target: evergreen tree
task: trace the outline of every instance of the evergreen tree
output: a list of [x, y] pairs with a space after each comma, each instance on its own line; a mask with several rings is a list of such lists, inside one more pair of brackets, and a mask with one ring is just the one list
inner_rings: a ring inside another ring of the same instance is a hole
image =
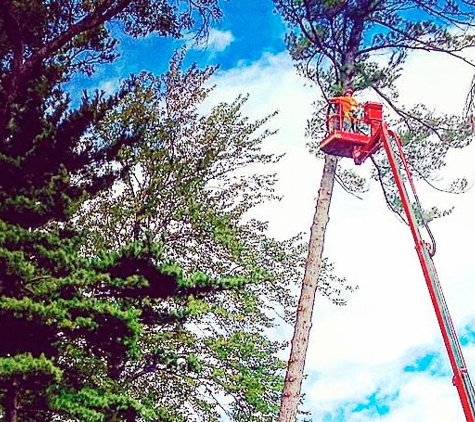
[[[155, 33], [177, 37], [195, 26], [206, 30], [209, 19], [219, 17], [220, 13], [215, 1], [181, 2], [116, 0], [83, 2], [74, 0], [58, 2], [4, 0], [0, 20], [1, 73], [0, 78], [0, 297], [0, 331], [4, 340], [0, 348], [0, 401], [5, 421], [50, 420], [56, 415], [63, 419], [72, 418], [85, 421], [150, 419], [165, 420], [173, 419], [173, 409], [159, 409], [147, 402], [143, 403], [121, 389], [118, 377], [129, 360], [141, 355], [139, 340], [144, 316], [130, 302], [139, 296], [166, 299], [172, 295], [188, 297], [193, 293], [210, 290], [209, 285], [227, 288], [241, 282], [232, 277], [218, 281], [214, 277], [203, 281], [201, 273], [183, 276], [179, 265], [164, 259], [160, 244], [131, 242], [114, 251], [97, 250], [94, 256], [86, 254], [84, 233], [72, 229], [71, 218], [84, 202], [111, 185], [119, 175], [117, 155], [125, 147], [143, 138], [139, 131], [123, 130], [110, 142], [105, 142], [94, 128], [128, 91], [127, 87], [109, 98], [98, 92], [91, 97], [84, 93], [80, 106], [71, 110], [69, 98], [61, 86], [77, 72], [93, 73], [95, 64], [112, 62], [116, 56], [114, 39], [107, 24], [120, 21], [126, 33], [134, 37]], [[168, 311], [173, 318], [189, 311], [194, 303], [186, 303], [182, 308]], [[157, 315], [166, 321], [169, 315]]]
[[[321, 88], [324, 101], [317, 103], [317, 110], [309, 121], [308, 134], [316, 141], [313, 145], [314, 151], [325, 132], [325, 121], [321, 111], [327, 98], [341, 93], [352, 85], [356, 90], [373, 89], [385, 100], [387, 108], [394, 110], [399, 118], [389, 124], [401, 134], [411, 170], [414, 175], [429, 182], [444, 163], [448, 150], [466, 146], [471, 139], [467, 123], [457, 116], [437, 115], [426, 106], [419, 105], [410, 110], [398, 105], [395, 83], [402, 70], [408, 51], [424, 50], [447, 54], [471, 64], [460, 52], [475, 44], [475, 37], [466, 30], [472, 27], [475, 7], [472, 2], [458, 1], [376, 0], [274, 0], [275, 4], [291, 29], [286, 38], [290, 54], [296, 61], [298, 69]], [[295, 422], [299, 399], [315, 294], [321, 269], [322, 255], [331, 199], [335, 180], [353, 193], [365, 188], [364, 180], [356, 173], [341, 166], [336, 157], [326, 155], [313, 223], [311, 228], [309, 250], [299, 303], [292, 346], [282, 398], [279, 421]], [[373, 159], [375, 166], [374, 176], [382, 183], [388, 205], [397, 213], [401, 211], [391, 175], [383, 154], [379, 153]], [[454, 192], [462, 192], [466, 184], [465, 180], [457, 180], [447, 190]], [[427, 216], [423, 216], [426, 220], [445, 214], [434, 208]]]

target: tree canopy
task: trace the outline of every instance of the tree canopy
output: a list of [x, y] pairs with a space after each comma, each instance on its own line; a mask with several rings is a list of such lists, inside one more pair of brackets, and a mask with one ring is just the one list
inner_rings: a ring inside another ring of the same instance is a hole
[[[374, 90], [386, 106], [385, 113], [391, 127], [397, 130], [404, 143], [411, 170], [415, 176], [430, 183], [444, 163], [449, 149], [466, 147], [471, 138], [471, 128], [464, 115], [447, 115], [435, 112], [429, 105], [422, 103], [410, 108], [399, 104], [396, 82], [402, 72], [409, 51], [428, 51], [457, 58], [468, 67], [475, 64], [463, 55], [466, 49], [475, 46], [475, 38], [472, 32], [474, 5], [464, 2], [379, 1], [360, 0], [350, 1], [298, 1], [276, 0], [275, 4], [288, 24], [290, 30], [286, 37], [288, 48], [300, 71], [320, 87], [324, 100], [316, 105], [316, 110], [308, 125], [308, 134], [313, 140], [321, 139], [325, 132], [324, 110], [327, 98], [341, 92], [350, 84], [357, 92], [367, 89]], [[374, 162], [382, 171], [375, 171], [374, 177], [382, 181], [390, 206], [399, 213], [394, 187], [386, 176], [388, 167], [379, 153]], [[354, 171], [338, 166], [337, 181], [351, 192], [365, 191], [367, 185]], [[457, 180], [443, 189], [459, 194], [466, 186], [466, 180]], [[430, 218], [436, 217], [444, 213], [434, 210]], [[316, 151], [317, 144], [313, 143], [312, 150]]]
[[[167, 258], [179, 263], [184, 275], [200, 271], [202, 286], [208, 285], [208, 295], [198, 294], [186, 297], [174, 296], [165, 303], [152, 297], [136, 303], [145, 315], [157, 308], [164, 314], [190, 305], [193, 309], [165, 323], [158, 318], [150, 318], [144, 323], [143, 350], [161, 348], [176, 359], [193, 357], [200, 369], [199, 373], [165, 371], [161, 366], [150, 367], [150, 352], [133, 365], [137, 374], [148, 368], [141, 383], [148, 386], [146, 390], [130, 385], [140, 396], [145, 391], [165, 407], [174, 407], [187, 420], [192, 407], [199, 420], [217, 420], [220, 411], [217, 397], [230, 396], [226, 411], [236, 420], [258, 420], [275, 414], [281, 385], [281, 364], [274, 356], [280, 345], [266, 339], [261, 332], [272, 325], [272, 304], [287, 307], [292, 303], [291, 282], [297, 280], [300, 266], [300, 250], [294, 239], [281, 243], [265, 235], [266, 224], [255, 220], [243, 221], [243, 215], [256, 204], [275, 197], [273, 193], [274, 175], [253, 173], [252, 166], [275, 163], [280, 157], [261, 152], [263, 140], [273, 133], [263, 127], [271, 116], [253, 122], [241, 114], [246, 97], [239, 97], [232, 103], [220, 103], [204, 115], [199, 109], [211, 90], [205, 86], [214, 72], [214, 67], [200, 69], [195, 65], [183, 71], [184, 52], [180, 51], [172, 58], [169, 71], [160, 77], [143, 73], [126, 81], [134, 87], [115, 110], [111, 111], [98, 128], [104, 139], [111, 142], [125, 128], [141, 128], [143, 141], [121, 150], [119, 161], [125, 172], [120, 182], [85, 205], [78, 218], [78, 226], [89, 231], [87, 253], [93, 255], [100, 249], [118, 250], [131, 239], [148, 244], [160, 243]], [[220, 287], [211, 279], [225, 276], [222, 284], [228, 289], [219, 294]], [[163, 390], [164, 376], [169, 387]]]

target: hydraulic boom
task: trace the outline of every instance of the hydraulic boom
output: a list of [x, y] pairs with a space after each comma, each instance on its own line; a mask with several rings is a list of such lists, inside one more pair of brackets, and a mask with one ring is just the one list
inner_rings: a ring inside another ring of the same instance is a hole
[[453, 383], [457, 389], [467, 422], [475, 422], [475, 391], [471, 382], [465, 362], [458, 337], [455, 330], [436, 270], [432, 257], [431, 247], [422, 239], [408, 193], [405, 187], [397, 160], [397, 156], [390, 141], [393, 139], [414, 197], [417, 197], [412, 177], [403, 152], [401, 142], [396, 133], [386, 130], [382, 125], [382, 142], [386, 152], [402, 203], [412, 234], [418, 256], [437, 319], [447, 351], [453, 372]]
[[337, 108], [334, 114], [328, 114], [327, 118], [329, 134], [320, 144], [320, 148], [327, 153], [340, 156], [353, 158], [356, 164], [361, 164], [371, 155], [384, 146], [405, 214], [411, 231], [422, 270], [453, 371], [453, 384], [456, 386], [467, 422], [475, 422], [475, 391], [470, 379], [461, 348], [442, 290], [432, 258], [435, 252], [435, 244], [431, 245], [424, 241], [419, 230], [416, 217], [409, 193], [405, 186], [402, 168], [409, 184], [409, 188], [416, 207], [420, 206], [412, 176], [402, 146], [401, 141], [396, 133], [388, 129], [382, 118], [382, 105], [378, 103], [366, 103], [364, 107], [364, 116], [362, 121], [368, 128], [369, 134], [341, 131], [343, 115]]

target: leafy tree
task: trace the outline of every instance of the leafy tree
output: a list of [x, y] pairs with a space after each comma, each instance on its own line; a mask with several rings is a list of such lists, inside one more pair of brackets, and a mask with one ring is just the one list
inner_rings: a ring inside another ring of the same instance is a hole
[[[233, 277], [202, 280], [202, 273], [184, 276], [178, 265], [164, 259], [160, 245], [155, 243], [131, 242], [114, 251], [97, 250], [94, 256], [84, 254], [85, 234], [71, 229], [71, 218], [85, 201], [111, 185], [118, 176], [117, 155], [124, 147], [137, 142], [143, 135], [138, 131], [120, 131], [114, 140], [106, 143], [93, 128], [127, 94], [128, 86], [108, 99], [101, 93], [84, 95], [77, 109], [71, 109], [69, 98], [61, 86], [77, 72], [93, 73], [95, 65], [114, 61], [116, 43], [107, 24], [115, 23], [133, 38], [153, 33], [178, 37], [197, 24], [204, 31], [209, 19], [219, 17], [220, 13], [215, 1], [172, 2], [158, 1], [67, 1], [57, 2], [4, 0], [0, 20], [0, 172], [0, 310], [2, 342], [0, 349], [0, 401], [5, 421], [52, 419], [54, 415], [82, 420], [134, 420], [139, 414], [143, 419], [164, 420], [173, 418], [173, 410], [156, 408], [148, 403], [142, 403], [121, 390], [117, 378], [127, 360], [141, 355], [139, 340], [144, 316], [130, 304], [130, 297], [146, 296], [165, 299], [172, 295], [188, 297], [196, 293], [209, 291], [211, 283], [216, 289], [228, 288], [242, 282]], [[173, 311], [176, 315], [189, 312], [194, 305], [192, 301]]]
[[[387, 107], [395, 112], [395, 119], [389, 124], [401, 134], [411, 170], [415, 176], [430, 183], [437, 171], [444, 166], [446, 156], [449, 149], [465, 147], [471, 139], [467, 123], [457, 116], [438, 115], [426, 106], [419, 105], [409, 110], [398, 104], [395, 82], [401, 73], [408, 51], [431, 51], [450, 55], [472, 65], [460, 52], [475, 45], [475, 38], [467, 29], [473, 27], [474, 6], [472, 2], [459, 1], [375, 0], [274, 0], [277, 8], [289, 25], [290, 31], [286, 37], [289, 52], [296, 61], [298, 69], [321, 88], [324, 100], [316, 105], [317, 110], [309, 121], [308, 134], [315, 140], [321, 140], [325, 132], [323, 111], [327, 97], [342, 93], [350, 85], [358, 90], [373, 89], [384, 99]], [[296, 417], [315, 296], [321, 266], [325, 232], [335, 179], [353, 194], [366, 189], [365, 181], [356, 173], [341, 166], [336, 157], [326, 155], [313, 224], [311, 228], [309, 250], [299, 303], [290, 359], [288, 365], [280, 412], [279, 421], [294, 421]], [[391, 175], [382, 153], [372, 158], [375, 166], [374, 177], [382, 183], [388, 205], [396, 212], [400, 211]], [[454, 192], [462, 192], [467, 181], [457, 180], [447, 190]], [[434, 208], [428, 217], [434, 218], [445, 213]], [[312, 144], [315, 151], [318, 142]]]
[[[79, 217], [78, 225], [89, 229], [91, 242], [86, 253], [94, 255], [101, 249], [118, 250], [131, 239], [151, 244], [161, 242], [165, 256], [179, 263], [185, 274], [202, 271], [200, 283], [206, 285], [210, 276], [234, 280], [239, 290], [206, 297], [185, 297], [167, 301], [140, 301], [143, 315], [157, 311], [168, 313], [192, 300], [194, 311], [179, 318], [170, 318], [165, 326], [160, 319], [151, 318], [145, 322], [142, 350], [148, 351], [132, 370], [122, 375], [135, 381], [127, 386], [141, 396], [146, 395], [165, 407], [173, 407], [187, 421], [195, 412], [199, 420], [218, 420], [219, 397], [230, 396], [232, 401], [230, 408], [243, 420], [257, 420], [276, 412], [278, 405], [282, 366], [274, 356], [279, 347], [261, 335], [263, 327], [272, 325], [270, 317], [263, 312], [271, 306], [264, 302], [262, 282], [269, 279], [267, 290], [288, 303], [291, 299], [289, 294], [288, 279], [297, 279], [293, 267], [285, 268], [290, 259], [284, 251], [285, 245], [274, 242], [274, 249], [264, 249], [272, 240], [264, 237], [265, 225], [252, 221], [242, 227], [239, 223], [242, 215], [254, 205], [272, 196], [273, 175], [232, 174], [236, 169], [248, 167], [252, 164], [270, 164], [280, 158], [260, 152], [262, 140], [271, 133], [261, 128], [271, 116], [251, 123], [240, 114], [245, 98], [239, 98], [232, 104], [221, 103], [204, 116], [197, 109], [211, 89], [203, 87], [215, 70], [212, 66], [200, 71], [196, 66], [182, 72], [183, 51], [172, 58], [169, 71], [160, 78], [144, 72], [128, 81], [134, 88], [98, 127], [102, 137], [111, 142], [124, 130], [141, 130], [144, 141], [121, 150], [120, 164], [125, 170], [121, 182], [86, 205]], [[200, 370], [196, 372], [166, 370], [160, 365], [149, 367], [157, 348], [176, 359], [192, 359]], [[146, 379], [140, 381], [135, 374], [142, 372], [148, 366]], [[266, 270], [264, 259], [275, 262], [274, 269]], [[253, 285], [245, 292], [240, 291], [249, 280]], [[168, 378], [169, 388], [163, 389], [163, 378]], [[145, 382], [149, 385], [147, 389], [137, 387]], [[283, 255], [279, 262], [274, 258], [277, 253]], [[257, 255], [253, 250], [258, 248], [264, 251]]]
[[[262, 144], [272, 133], [264, 127], [272, 115], [252, 122], [241, 114], [246, 97], [238, 97], [233, 103], [220, 103], [204, 114], [202, 104], [211, 91], [208, 83], [216, 68], [210, 67], [200, 70], [194, 65], [183, 72], [184, 51], [175, 53], [168, 72], [159, 78], [145, 72], [131, 79], [134, 89], [99, 127], [104, 139], [112, 139], [125, 128], [139, 128], [144, 135], [144, 141], [121, 151], [121, 165], [126, 169], [122, 182], [98, 197], [81, 211], [78, 224], [89, 229], [93, 241], [87, 251], [93, 255], [96, 249], [118, 249], [131, 238], [145, 242], [162, 242], [166, 255], [180, 264], [186, 274], [199, 268], [208, 275], [227, 275], [253, 280], [236, 292], [230, 291], [202, 298], [197, 313], [171, 323], [163, 336], [157, 335], [157, 321], [149, 321], [143, 337], [144, 349], [156, 345], [179, 358], [192, 359], [200, 368], [199, 374], [171, 373], [158, 366], [144, 370], [150, 360], [149, 354], [133, 367], [136, 374], [146, 374], [148, 378], [141, 380], [131, 372], [122, 375], [135, 381], [127, 386], [142, 396], [147, 393], [157, 403], [178, 409], [186, 420], [192, 417], [190, 409], [202, 420], [217, 420], [223, 396], [229, 404], [221, 409], [233, 420], [252, 421], [272, 419], [276, 417], [282, 384], [282, 362], [274, 357], [281, 345], [267, 339], [262, 333], [273, 326], [272, 316], [276, 305], [284, 312], [293, 305], [292, 287], [299, 278], [302, 265], [302, 246], [297, 237], [282, 242], [265, 236], [266, 223], [244, 217], [251, 208], [275, 197], [273, 190], [275, 175], [262, 172], [261, 168], [271, 166], [281, 158], [262, 151]], [[327, 284], [321, 286], [322, 293], [338, 302], [335, 285], [344, 281], [329, 278]], [[176, 339], [170, 332], [181, 334], [180, 354], [176, 354]], [[162, 386], [164, 377], [168, 377], [169, 388], [165, 391]], [[167, 307], [175, 307], [179, 302], [168, 301]]]

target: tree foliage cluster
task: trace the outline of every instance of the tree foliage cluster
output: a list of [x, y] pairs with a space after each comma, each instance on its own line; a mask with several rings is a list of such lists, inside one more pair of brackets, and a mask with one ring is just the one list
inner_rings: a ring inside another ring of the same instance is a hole
[[[124, 149], [120, 155], [120, 163], [126, 170], [121, 182], [86, 207], [78, 221], [79, 226], [88, 228], [93, 248], [115, 249], [130, 238], [147, 243], [161, 242], [165, 255], [179, 264], [185, 274], [201, 271], [203, 283], [211, 276], [227, 275], [235, 278], [238, 290], [218, 292], [212, 296], [201, 296], [199, 312], [168, 327], [174, 331], [181, 330], [189, 340], [187, 348], [201, 356], [200, 367], [207, 376], [201, 376], [200, 382], [207, 386], [203, 396], [225, 394], [233, 396], [231, 410], [227, 412], [233, 420], [262, 420], [276, 414], [281, 387], [279, 375], [282, 365], [271, 356], [280, 346], [276, 343], [269, 343], [262, 334], [263, 330], [274, 326], [275, 306], [282, 308], [283, 319], [289, 320], [293, 317], [290, 311], [294, 304], [292, 288], [301, 275], [303, 249], [299, 236], [281, 242], [265, 235], [267, 225], [255, 219], [246, 218], [246, 213], [253, 207], [276, 197], [274, 191], [275, 175], [257, 169], [271, 168], [281, 157], [263, 152], [262, 144], [273, 133], [265, 128], [270, 116], [252, 122], [241, 111], [247, 97], [238, 97], [233, 103], [221, 103], [204, 113], [202, 103], [212, 89], [208, 83], [216, 68], [210, 67], [200, 70], [195, 66], [183, 71], [183, 52], [178, 52], [171, 61], [169, 71], [160, 77], [145, 73], [126, 82], [134, 85], [134, 91], [120, 105], [120, 112], [112, 112], [99, 127], [104, 139], [116, 137], [115, 132], [129, 126], [140, 127], [144, 137], [141, 143]], [[339, 304], [344, 303], [339, 290], [352, 288], [332, 274], [330, 264], [321, 289], [322, 294]], [[183, 298], [160, 304], [168, 309], [183, 305]], [[237, 344], [254, 350], [255, 356], [242, 350], [235, 356]], [[219, 345], [220, 355], [216, 355], [215, 345]], [[253, 340], [244, 342], [243, 335]], [[157, 328], [151, 325], [150, 332]]]
[[[445, 165], [448, 151], [466, 147], [473, 139], [473, 129], [465, 116], [439, 113], [423, 102], [410, 107], [399, 104], [397, 82], [406, 62], [408, 52], [432, 52], [457, 58], [464, 65], [474, 67], [475, 63], [465, 54], [466, 50], [475, 46], [473, 15], [475, 4], [463, 1], [429, 1], [409, 0], [405, 1], [379, 0], [296, 1], [276, 0], [275, 4], [289, 25], [289, 32], [286, 37], [289, 52], [295, 60], [299, 71], [320, 87], [323, 99], [315, 103], [315, 110], [308, 122], [307, 133], [312, 140], [322, 139], [326, 131], [324, 118], [327, 98], [342, 92], [345, 87], [351, 85], [358, 91], [373, 90], [385, 106], [385, 115], [391, 128], [398, 132], [403, 142], [411, 172], [416, 179], [420, 179], [432, 186], [439, 178], [439, 172]], [[384, 154], [380, 152], [373, 158], [374, 169], [372, 178], [381, 182], [389, 207], [399, 214], [403, 211], [397, 205], [397, 195]], [[339, 164], [336, 179], [347, 191], [354, 194], [363, 193], [368, 187], [364, 180], [354, 171]], [[462, 193], [468, 185], [465, 179], [459, 179], [437, 188], [451, 193]], [[447, 211], [433, 209], [428, 215], [429, 219], [445, 215]], [[317, 142], [311, 141], [310, 150], [317, 152]]]

